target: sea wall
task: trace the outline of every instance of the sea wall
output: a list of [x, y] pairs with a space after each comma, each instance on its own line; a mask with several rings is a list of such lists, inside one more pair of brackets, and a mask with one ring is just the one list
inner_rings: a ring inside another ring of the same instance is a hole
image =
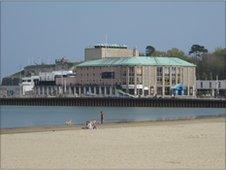
[[226, 108], [226, 100], [222, 100], [200, 99], [178, 99], [162, 98], [158, 99], [152, 98], [98, 98], [94, 97], [72, 98], [64, 98], [60, 97], [62, 98], [0, 98], [0, 105], [13, 105], [34, 106], [102, 106], [123, 107], [177, 107], [210, 108]]

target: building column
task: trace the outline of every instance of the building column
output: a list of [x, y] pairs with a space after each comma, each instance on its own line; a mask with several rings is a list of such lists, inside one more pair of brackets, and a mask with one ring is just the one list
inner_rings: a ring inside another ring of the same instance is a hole
[[51, 86], [47, 86], [47, 94], [49, 97], [50, 94], [50, 90], [52, 89], [48, 89], [52, 87]]
[[89, 94], [91, 94], [91, 86], [88, 87]]
[[193, 95], [195, 98], [196, 94], [196, 90], [194, 85], [193, 87]]
[[96, 95], [96, 86], [92, 87], [94, 88], [94, 95]]
[[38, 94], [39, 97], [41, 95], [41, 91], [40, 86], [37, 86]]
[[[148, 95], [150, 98], [151, 94], [150, 96], [151, 93], [150, 88], [151, 84], [149, 79], [148, 82]], [[149, 78], [153, 75], [150, 74], [152, 74], [151, 69], [150, 65], [149, 67], [148, 65], [148, 76]]]
[[126, 73], [126, 93], [129, 93], [129, 67], [127, 65], [126, 70], [127, 68]]
[[42, 88], [42, 95], [45, 95], [45, 90], [43, 85]]
[[144, 96], [144, 85], [142, 83], [142, 95], [140, 96]]
[[134, 96], [137, 96], [137, 67], [135, 65], [134, 70]]
[[157, 97], [157, 76], [158, 78], [157, 73], [158, 75], [157, 70], [157, 65], [155, 68], [155, 72], [154, 76], [155, 76], [154, 89], [154, 95], [153, 93], [154, 97], [156, 95]]
[[70, 84], [68, 87], [68, 94], [71, 95], [72, 93], [72, 88], [71, 90], [72, 86]]
[[114, 96], [116, 93], [116, 89], [113, 85], [112, 90], [112, 95]]
[[73, 89], [74, 87], [73, 95], [74, 95], [78, 94], [76, 92], [76, 86], [74, 84]]
[[187, 91], [187, 96], [189, 96], [190, 90], [190, 86], [188, 84]]
[[52, 90], [53, 86], [50, 86], [49, 94], [52, 95]]
[[81, 86], [77, 87], [79, 88], [78, 92], [79, 90], [78, 94], [80, 97], [81, 93]]
[[100, 87], [99, 85], [99, 95], [102, 95], [101, 85]]
[[86, 86], [83, 86], [83, 93], [85, 96], [86, 92]]
[[162, 68], [163, 73], [162, 78], [163, 82], [162, 89], [162, 95], [164, 98], [165, 94], [165, 68], [163, 66]]
[[107, 90], [105, 85], [104, 87], [104, 94], [106, 97], [107, 94]]
[[213, 89], [211, 89], [212, 95], [211, 93], [212, 97], [216, 96], [213, 94], [215, 94], [215, 90]]
[[112, 86], [110, 86], [109, 89], [109, 95], [112, 96]]
[[170, 85], [170, 89], [172, 86], [172, 67], [169, 67], [169, 77]]
[[61, 87], [63, 86], [58, 86], [58, 91], [59, 93], [57, 94], [62, 94]]

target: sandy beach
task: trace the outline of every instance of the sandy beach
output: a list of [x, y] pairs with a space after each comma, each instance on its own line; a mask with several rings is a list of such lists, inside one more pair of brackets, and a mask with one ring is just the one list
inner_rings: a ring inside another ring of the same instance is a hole
[[225, 169], [225, 118], [211, 118], [204, 119], [173, 121], [151, 122], [144, 122], [112, 124], [105, 125], [96, 130], [83, 130], [77, 127], [67, 128], [47, 128], [31, 131], [18, 131], [14, 130], [15, 133], [9, 133], [1, 134], [1, 168], [58, 169], [104, 169], [123, 169], [127, 168], [140, 169], [144, 168], [149, 169], [159, 168], [164, 169], [178, 169], [182, 168], [199, 169], [205, 168], [216, 169]]

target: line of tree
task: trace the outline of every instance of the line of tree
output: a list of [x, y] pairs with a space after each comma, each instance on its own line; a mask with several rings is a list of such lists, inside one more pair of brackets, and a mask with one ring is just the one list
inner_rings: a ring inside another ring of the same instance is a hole
[[197, 66], [196, 73], [197, 79], [214, 79], [218, 76], [219, 79], [226, 79], [226, 48], [216, 48], [213, 52], [209, 52], [204, 46], [197, 44], [193, 44], [195, 45], [192, 45], [189, 51], [189, 54], [186, 54], [181, 50], [177, 48], [173, 48], [166, 51], [158, 51], [153, 47], [154, 46], [148, 45], [145, 50], [145, 55], [148, 56], [154, 56], [159, 57], [157, 56], [166, 57], [175, 57], [180, 58], [186, 61], [193, 63]]

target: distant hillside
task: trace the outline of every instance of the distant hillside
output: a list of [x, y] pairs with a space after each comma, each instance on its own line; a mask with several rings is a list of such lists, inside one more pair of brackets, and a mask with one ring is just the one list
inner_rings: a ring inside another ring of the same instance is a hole
[[76, 66], [77, 65], [82, 62], [56, 62], [56, 64], [49, 64], [31, 65], [27, 66], [21, 71], [15, 73], [7, 77], [4, 77], [2, 80], [2, 85], [18, 85], [20, 79], [24, 77], [35, 76], [35, 75], [39, 75], [40, 72], [49, 72], [63, 70], [74, 70]]

